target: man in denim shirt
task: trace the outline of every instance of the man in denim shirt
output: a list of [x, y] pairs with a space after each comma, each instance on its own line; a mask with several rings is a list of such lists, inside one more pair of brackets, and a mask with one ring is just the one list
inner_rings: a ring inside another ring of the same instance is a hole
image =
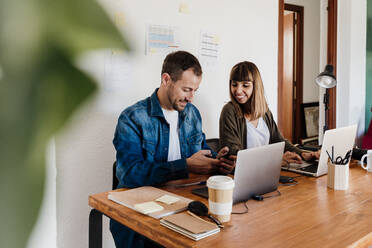
[[[160, 87], [149, 97], [129, 107], [122, 112], [119, 118], [113, 143], [117, 152], [116, 158], [117, 162], [117, 176], [119, 180], [119, 188], [131, 188], [149, 185], [158, 185], [169, 181], [188, 177], [188, 173], [209, 174], [218, 171], [224, 173], [230, 173], [234, 166], [233, 162], [221, 157], [229, 151], [227, 147], [221, 149], [217, 155], [213, 153], [206, 143], [204, 134], [202, 130], [202, 123], [200, 114], [196, 107], [190, 103], [201, 82], [202, 70], [197, 58], [185, 51], [179, 51], [170, 54], [166, 57], [163, 64]], [[115, 221], [111, 219], [110, 228], [117, 247], [153, 247], [158, 245], [148, 239]]]

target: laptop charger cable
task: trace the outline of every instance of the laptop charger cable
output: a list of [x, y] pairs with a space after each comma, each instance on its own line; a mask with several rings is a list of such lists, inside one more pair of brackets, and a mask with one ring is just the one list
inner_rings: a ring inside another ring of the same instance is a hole
[[256, 194], [252, 196], [252, 200], [253, 199], [257, 201], [263, 201], [263, 200], [268, 198], [277, 197], [281, 195], [281, 192], [278, 190], [276, 190], [277, 194], [273, 195], [264, 196], [262, 195]]
[[[262, 201], [267, 198], [276, 197], [281, 195], [281, 192], [278, 190], [276, 190], [277, 194], [273, 195], [264, 196], [262, 195], [256, 194], [252, 196], [252, 199], [259, 201]], [[248, 213], [249, 210], [247, 205], [247, 201], [244, 201], [244, 204], [245, 210], [241, 212], [233, 212], [230, 214], [243, 214]]]

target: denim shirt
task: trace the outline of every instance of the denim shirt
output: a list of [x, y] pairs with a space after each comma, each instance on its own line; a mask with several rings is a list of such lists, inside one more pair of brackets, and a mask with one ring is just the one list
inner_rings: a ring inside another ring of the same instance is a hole
[[[131, 188], [149, 185], [158, 185], [171, 180], [174, 180], [188, 177], [188, 172], [186, 160], [195, 153], [202, 149], [211, 150], [205, 141], [205, 136], [202, 130], [202, 123], [200, 114], [196, 107], [189, 102], [183, 111], [179, 112], [178, 124], [179, 130], [179, 139], [181, 154], [181, 159], [169, 162], [167, 163], [169, 142], [169, 125], [165, 119], [157, 96], [157, 88], [152, 95], [144, 100], [140, 101], [124, 110], [119, 117], [113, 142], [116, 150], [117, 170], [116, 174], [119, 180], [118, 188]], [[213, 152], [213, 156], [217, 155]]]

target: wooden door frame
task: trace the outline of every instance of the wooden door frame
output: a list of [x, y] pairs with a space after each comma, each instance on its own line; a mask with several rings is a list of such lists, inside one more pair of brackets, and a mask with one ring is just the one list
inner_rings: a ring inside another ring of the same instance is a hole
[[303, 56], [304, 50], [303, 46], [304, 42], [304, 7], [290, 4], [284, 4], [284, 10], [288, 10], [297, 13], [296, 33], [297, 35], [295, 36], [296, 40], [295, 44], [296, 54], [296, 58], [294, 66], [296, 75], [295, 74], [296, 82], [296, 93], [295, 91], [296, 99], [294, 105], [295, 110], [295, 114], [293, 117], [293, 125], [292, 125], [294, 129], [292, 133], [292, 138], [294, 143], [299, 143], [302, 136], [301, 114], [300, 111], [301, 104], [303, 101]]
[[[334, 69], [334, 75], [337, 76], [337, 0], [328, 0], [328, 21], [327, 44], [327, 64], [333, 65]], [[337, 86], [328, 90], [329, 96], [328, 124], [328, 129], [332, 129], [336, 128], [336, 89]]]
[[279, 105], [282, 101], [283, 83], [284, 67], [283, 63], [284, 57], [284, 0], [277, 0], [279, 1], [279, 5], [278, 7], [279, 11], [278, 26], [278, 100], [277, 104], [278, 122], [278, 128], [282, 127], [283, 120], [282, 115], [283, 117], [283, 112]]
[[[327, 64], [333, 65], [334, 69], [334, 73], [336, 76], [337, 68], [337, 0], [328, 0], [328, 14], [327, 47]], [[284, 0], [278, 0], [279, 2], [278, 11], [279, 9], [278, 31], [278, 126], [280, 127], [283, 120], [281, 115], [282, 111], [279, 104], [282, 100], [283, 84], [283, 72], [284, 68], [283, 63], [283, 25], [284, 5]], [[328, 123], [329, 129], [332, 129], [336, 127], [336, 87], [329, 90], [329, 100]], [[302, 93], [301, 96], [302, 99]]]

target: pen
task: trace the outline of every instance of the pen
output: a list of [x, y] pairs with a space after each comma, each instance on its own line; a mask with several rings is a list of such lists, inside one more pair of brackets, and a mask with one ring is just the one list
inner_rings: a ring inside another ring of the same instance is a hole
[[[187, 213], [192, 216], [200, 220], [209, 224], [212, 224], [217, 225], [215, 223], [205, 220], [195, 214], [188, 210], [187, 209]], [[221, 225], [222, 227], [224, 226], [222, 225]]]
[[326, 151], [326, 152], [328, 156], [332, 163], [333, 163], [333, 161], [327, 150]]

